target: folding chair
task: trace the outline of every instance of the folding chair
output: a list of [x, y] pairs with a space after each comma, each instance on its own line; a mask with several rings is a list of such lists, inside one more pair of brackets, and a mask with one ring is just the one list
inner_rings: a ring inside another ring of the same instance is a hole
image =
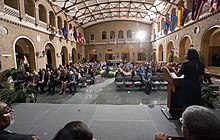
[[117, 76], [116, 75], [115, 80], [116, 87], [120, 87], [118, 88], [122, 89], [122, 87], [124, 84], [124, 77], [122, 76]]

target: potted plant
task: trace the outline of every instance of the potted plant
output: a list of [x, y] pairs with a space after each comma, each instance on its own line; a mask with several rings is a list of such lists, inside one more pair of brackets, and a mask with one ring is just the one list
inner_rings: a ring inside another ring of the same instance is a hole
[[30, 102], [36, 102], [36, 98], [37, 92], [35, 89], [30, 88], [27, 86], [23, 85], [19, 85], [19, 86], [13, 88], [7, 89], [1, 89], [0, 100], [8, 103], [12, 103], [14, 102], [25, 103], [28, 98]]
[[13, 80], [16, 80], [19, 73], [23, 72], [25, 70], [23, 69], [19, 69], [12, 68], [8, 69], [3, 72], [4, 78], [5, 79], [6, 79], [11, 76]]
[[202, 105], [205, 106], [209, 107], [213, 109], [215, 109], [214, 105], [213, 105], [217, 98], [216, 97], [218, 96], [213, 95], [213, 91], [208, 83], [203, 83], [202, 86]]

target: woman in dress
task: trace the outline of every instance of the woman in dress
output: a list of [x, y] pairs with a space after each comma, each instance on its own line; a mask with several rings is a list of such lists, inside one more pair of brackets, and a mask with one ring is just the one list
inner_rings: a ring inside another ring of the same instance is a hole
[[177, 75], [178, 76], [184, 75], [179, 101], [179, 105], [181, 106], [184, 111], [188, 106], [195, 105], [201, 105], [201, 78], [204, 74], [204, 66], [200, 61], [198, 53], [195, 49], [189, 48], [191, 49], [186, 50], [185, 54], [185, 58], [187, 61], [183, 63], [179, 71], [178, 72], [174, 69], [173, 69]]

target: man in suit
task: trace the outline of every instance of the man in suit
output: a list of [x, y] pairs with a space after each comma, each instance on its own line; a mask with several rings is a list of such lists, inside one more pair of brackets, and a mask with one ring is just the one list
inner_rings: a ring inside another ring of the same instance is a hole
[[7, 130], [5, 130], [6, 128], [14, 122], [14, 115], [13, 117], [14, 110], [9, 106], [5, 103], [4, 102], [0, 102], [0, 140], [40, 140], [40, 138], [38, 136], [30, 134], [21, 134], [13, 133]]

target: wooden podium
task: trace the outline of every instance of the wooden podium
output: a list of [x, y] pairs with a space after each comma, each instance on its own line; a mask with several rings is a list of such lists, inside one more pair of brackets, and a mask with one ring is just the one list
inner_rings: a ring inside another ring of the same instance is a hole
[[162, 111], [167, 118], [168, 119], [179, 119], [181, 117], [182, 113], [181, 107], [178, 105], [179, 99], [181, 88], [183, 77], [177, 77], [175, 73], [171, 73], [167, 67], [164, 67], [164, 79], [168, 82], [167, 95], [167, 108], [163, 108]]

